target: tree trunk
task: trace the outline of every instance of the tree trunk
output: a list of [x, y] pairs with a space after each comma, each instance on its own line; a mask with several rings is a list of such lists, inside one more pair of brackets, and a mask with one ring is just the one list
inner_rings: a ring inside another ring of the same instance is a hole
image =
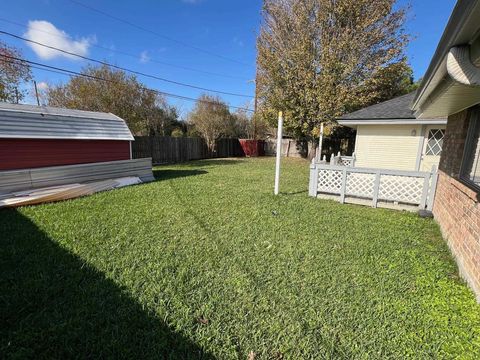
[[308, 141], [308, 154], [307, 158], [311, 161], [316, 155], [317, 154], [318, 144], [316, 140], [315, 139]]

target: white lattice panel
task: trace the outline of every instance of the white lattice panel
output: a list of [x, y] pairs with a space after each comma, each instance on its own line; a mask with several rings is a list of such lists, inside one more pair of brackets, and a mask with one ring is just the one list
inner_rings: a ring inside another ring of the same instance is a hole
[[351, 167], [353, 162], [353, 159], [343, 158], [341, 158], [340, 161], [340, 163], [342, 166]]
[[346, 195], [362, 197], [370, 198], [373, 197], [374, 191], [375, 178], [375, 174], [355, 173], [347, 173]]
[[424, 178], [416, 177], [411, 177], [391, 175], [382, 175], [380, 180], [379, 199], [415, 204], [419, 204], [421, 200], [424, 182]]
[[318, 177], [318, 192], [323, 192], [327, 193], [340, 194], [340, 190], [342, 185], [342, 171], [334, 170], [330, 170], [320, 169]]

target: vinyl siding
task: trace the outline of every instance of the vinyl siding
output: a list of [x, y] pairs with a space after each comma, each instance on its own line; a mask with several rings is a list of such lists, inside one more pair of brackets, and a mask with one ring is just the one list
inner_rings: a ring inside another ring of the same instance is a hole
[[[361, 167], [378, 168], [400, 170], [416, 170], [416, 162], [421, 135], [421, 125], [366, 125], [357, 127], [357, 132], [355, 149], [356, 159], [356, 166]], [[416, 135], [412, 136], [412, 130], [416, 130]]]

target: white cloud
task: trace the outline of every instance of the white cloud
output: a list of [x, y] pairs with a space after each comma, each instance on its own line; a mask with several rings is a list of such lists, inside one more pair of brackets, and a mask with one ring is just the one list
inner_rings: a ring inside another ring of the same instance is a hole
[[40, 82], [38, 83], [37, 84], [37, 89], [40, 91], [44, 90], [48, 90], [49, 86], [48, 83], [44, 82]]
[[[82, 38], [78, 40], [73, 40], [70, 35], [64, 31], [57, 28], [51, 23], [47, 21], [35, 20], [28, 23], [28, 29], [24, 36], [30, 40], [84, 56], [88, 55], [88, 52], [91, 45], [97, 41], [95, 37]], [[78, 59], [78, 57], [72, 56], [53, 49], [50, 49], [40, 45], [32, 43], [27, 43], [37, 55], [39, 58], [47, 60], [62, 57], [73, 59]]]
[[142, 51], [140, 55], [140, 62], [142, 63], [146, 63], [150, 61], [151, 59], [149, 55], [148, 56], [148, 51], [144, 50], [146, 51]]

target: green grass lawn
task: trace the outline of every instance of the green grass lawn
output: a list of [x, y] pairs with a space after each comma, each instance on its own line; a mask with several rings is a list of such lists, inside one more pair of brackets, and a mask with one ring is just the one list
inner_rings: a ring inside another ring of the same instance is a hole
[[418, 218], [415, 214], [347, 205], [307, 197], [308, 163], [302, 160], [286, 159], [283, 163], [281, 196], [273, 197], [274, 159], [209, 160], [156, 168], [156, 182], [103, 193], [76, 200], [0, 212], [0, 358], [165, 358], [246, 359], [251, 351], [257, 359], [447, 358], [478, 359], [480, 355], [480, 308], [471, 292], [459, 277], [456, 266], [434, 220]]

